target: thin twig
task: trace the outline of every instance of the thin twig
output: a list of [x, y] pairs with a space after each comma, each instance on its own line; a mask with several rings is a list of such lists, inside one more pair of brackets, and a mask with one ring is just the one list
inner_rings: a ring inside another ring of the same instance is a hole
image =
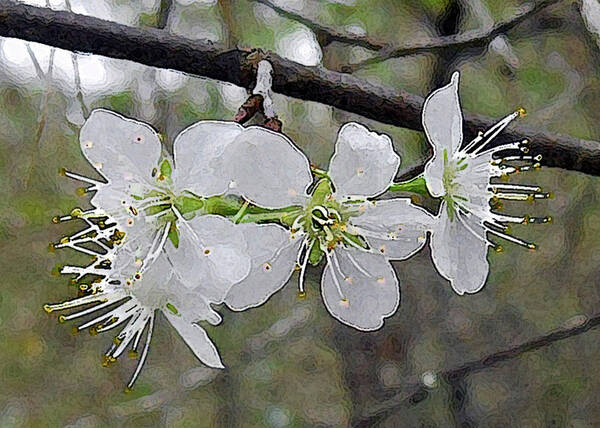
[[[449, 382], [462, 378], [474, 373], [493, 367], [499, 363], [517, 358], [523, 354], [548, 346], [556, 342], [582, 334], [600, 326], [600, 313], [572, 327], [563, 328], [501, 351], [496, 352], [475, 360], [460, 364], [456, 367], [439, 372], [437, 376]], [[419, 403], [428, 397], [430, 390], [420, 382], [409, 386], [404, 386], [403, 391], [412, 391], [408, 393], [402, 392], [379, 404], [367, 408], [360, 419], [356, 421], [356, 426], [371, 426], [383, 420], [401, 408], [410, 407]]]
[[384, 61], [393, 58], [421, 53], [438, 51], [442, 49], [455, 48], [485, 47], [494, 39], [498, 36], [505, 33], [515, 27], [519, 24], [547, 7], [548, 7], [562, 0], [540, 0], [524, 4], [519, 12], [507, 19], [499, 22], [487, 29], [478, 29], [454, 35], [436, 38], [415, 43], [411, 42], [382, 49], [378, 53], [375, 57], [369, 58], [361, 62], [349, 66], [350, 71], [355, 71], [366, 66]]
[[[0, 0], [0, 35], [38, 42], [73, 51], [88, 52], [120, 59], [125, 59], [156, 67], [169, 69], [229, 82], [250, 89], [254, 84], [256, 66], [261, 59], [268, 59], [273, 67], [273, 90], [284, 95], [330, 105], [380, 122], [415, 130], [423, 131], [420, 115], [424, 98], [406, 92], [380, 86], [350, 75], [314, 67], [304, 66], [271, 53], [227, 48], [209, 41], [188, 39], [151, 28], [137, 28], [82, 15], [31, 6], [11, 0]], [[511, 126], [503, 136], [517, 140], [527, 137], [531, 140], [531, 151], [543, 155], [545, 165], [574, 170], [600, 176], [600, 143], [527, 127], [519, 124]], [[465, 114], [465, 138], [470, 138], [495, 124], [496, 120], [476, 115]], [[423, 164], [415, 166], [414, 173], [422, 172]]]
[[433, 52], [450, 48], [485, 47], [498, 36], [510, 30], [543, 9], [562, 0], [539, 0], [524, 4], [519, 12], [507, 19], [499, 22], [495, 25], [450, 36], [442, 36], [416, 42], [412, 41], [401, 44], [388, 44], [378, 41], [366, 36], [358, 36], [342, 33], [335, 29], [318, 23], [304, 16], [278, 6], [269, 0], [252, 0], [266, 5], [282, 16], [300, 22], [313, 30], [320, 38], [328, 42], [337, 41], [377, 51], [376, 56], [367, 59], [358, 63], [342, 67], [345, 71], [353, 72], [361, 68], [393, 58], [427, 52]]
[[[76, 53], [72, 51], [71, 57], [74, 74], [74, 78], [76, 94], [76, 98], [80, 104], [84, 118], [87, 118], [89, 115], [89, 110], [86, 105], [83, 96], [82, 88], [81, 83], [81, 78], [79, 69], [78, 58]], [[65, 6], [67, 11], [72, 12], [72, 6], [69, 0], [65, 0]]]
[[383, 42], [375, 40], [366, 36], [354, 35], [340, 32], [334, 28], [316, 22], [300, 14], [281, 7], [268, 0], [251, 0], [264, 5], [270, 8], [278, 14], [283, 17], [300, 23], [311, 29], [315, 34], [319, 40], [321, 45], [324, 46], [334, 41], [363, 47], [372, 50], [379, 50], [384, 48], [388, 45]]

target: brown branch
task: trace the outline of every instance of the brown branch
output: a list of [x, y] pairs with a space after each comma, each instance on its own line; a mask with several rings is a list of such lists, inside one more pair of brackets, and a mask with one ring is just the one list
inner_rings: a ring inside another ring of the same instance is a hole
[[[493, 367], [499, 363], [517, 358], [523, 354], [548, 346], [556, 342], [582, 334], [600, 325], [600, 313], [572, 327], [563, 328], [507, 349], [487, 355], [479, 359], [464, 363], [454, 368], [442, 371], [437, 374], [438, 378], [443, 379], [451, 384], [473, 373]], [[419, 403], [428, 397], [429, 389], [421, 383], [402, 387], [412, 392], [407, 393], [400, 393], [382, 403], [367, 409], [353, 426], [372, 426], [381, 421], [402, 408], [410, 407]]]
[[[421, 114], [423, 99], [417, 95], [375, 85], [359, 78], [317, 67], [308, 67], [272, 54], [236, 49], [229, 50], [209, 41], [191, 40], [152, 28], [137, 28], [82, 15], [31, 6], [10, 0], [0, 0], [0, 36], [13, 37], [45, 44], [73, 51], [84, 52], [133, 61], [155, 67], [171, 69], [232, 83], [250, 90], [254, 85], [256, 64], [262, 59], [268, 59], [273, 67], [273, 90], [285, 95], [332, 106], [387, 124], [422, 131]], [[520, 125], [512, 125], [503, 136], [516, 140], [527, 136], [532, 141], [531, 148], [533, 152], [542, 154], [546, 165], [600, 175], [600, 143], [530, 128]], [[465, 133], [467, 138], [474, 136], [479, 131], [490, 127], [497, 121], [483, 116], [465, 114]], [[423, 166], [423, 161], [412, 169], [413, 174], [419, 173]]]

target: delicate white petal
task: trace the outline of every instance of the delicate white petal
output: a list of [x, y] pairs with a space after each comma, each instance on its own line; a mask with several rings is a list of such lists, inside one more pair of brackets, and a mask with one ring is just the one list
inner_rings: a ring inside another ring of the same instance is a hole
[[328, 263], [323, 273], [321, 290], [326, 307], [333, 316], [342, 322], [360, 330], [369, 331], [379, 329], [383, 324], [385, 318], [394, 314], [398, 307], [400, 299], [398, 281], [392, 267], [384, 256], [352, 249], [336, 249], [329, 257]]
[[489, 265], [487, 259], [488, 245], [485, 239], [485, 229], [478, 223], [461, 214], [454, 213], [453, 221], [449, 219], [445, 201], [440, 206], [439, 219], [432, 233], [431, 242], [432, 259], [436, 268], [441, 275], [450, 281], [455, 292], [461, 295], [465, 293], [477, 293], [485, 284], [489, 270]]
[[177, 191], [189, 190], [199, 195], [210, 196], [221, 194], [226, 192], [232, 179], [229, 175], [226, 167], [228, 160], [224, 154], [226, 147], [245, 130], [242, 126], [234, 122], [216, 121], [202, 121], [189, 126], [177, 136], [174, 143], [174, 152], [175, 166], [172, 177]]
[[163, 312], [170, 322], [194, 353], [198, 359], [208, 366], [215, 368], [224, 368], [217, 349], [208, 336], [205, 330], [195, 323], [190, 323], [180, 316], [174, 314], [167, 309], [163, 309]]
[[351, 218], [349, 231], [352, 232], [352, 227], [356, 226], [361, 230], [356, 232], [365, 238], [373, 250], [382, 254], [390, 259], [404, 260], [408, 258], [420, 250], [426, 242], [427, 233], [434, 225], [435, 217], [425, 210], [412, 204], [409, 198], [398, 198], [364, 203], [360, 208], [365, 210], [361, 215]]
[[249, 224], [241, 224], [248, 244], [248, 251], [252, 256], [252, 269], [246, 278], [232, 287], [225, 298], [225, 302], [231, 310], [240, 311], [263, 304], [273, 294], [279, 290], [286, 284], [293, 272], [299, 250], [303, 237], [293, 235], [282, 227], [274, 224], [265, 225]]
[[330, 162], [329, 175], [334, 185], [338, 198], [353, 196], [373, 197], [385, 192], [393, 181], [400, 163], [400, 158], [394, 151], [391, 139], [386, 135], [370, 131], [364, 126], [358, 123], [352, 122], [344, 125], [339, 131], [334, 154]]
[[306, 192], [312, 181], [312, 177], [308, 160], [292, 142], [289, 138], [283, 135], [261, 127], [249, 127], [227, 148], [225, 155], [229, 162], [229, 171], [234, 177], [235, 191], [249, 200], [258, 205], [269, 208], [281, 208], [292, 205], [302, 205], [306, 199]]
[[89, 161], [107, 180], [117, 183], [124, 181], [152, 180], [152, 169], [157, 167], [161, 152], [161, 144], [158, 134], [149, 125], [129, 119], [109, 110], [97, 109], [92, 112], [81, 129], [80, 136], [80, 141], [82, 152]]
[[454, 72], [450, 84], [436, 90], [426, 99], [423, 107], [422, 120], [425, 132], [429, 141], [433, 147], [433, 157], [426, 166], [424, 174], [429, 191], [432, 195], [437, 197], [444, 194], [442, 181], [444, 161], [444, 150], [449, 160], [460, 148], [463, 137], [463, 119], [458, 94], [459, 72]]
[[251, 261], [247, 251], [247, 245], [242, 231], [230, 221], [222, 217], [213, 215], [203, 215], [178, 224], [179, 232], [179, 245], [177, 249], [170, 245], [167, 246], [169, 258], [180, 280], [191, 289], [197, 290], [209, 301], [215, 303], [221, 302], [233, 284], [242, 280], [247, 276], [251, 268]]
[[[169, 286], [171, 282], [172, 270], [169, 265], [164, 254], [159, 257], [139, 275], [139, 279], [135, 279], [136, 272], [140, 272], [142, 268], [134, 263], [121, 271], [123, 278], [132, 278], [132, 286], [122, 285], [146, 307], [153, 308], [161, 307], [166, 302], [171, 291]], [[122, 257], [120, 252], [117, 257]]]

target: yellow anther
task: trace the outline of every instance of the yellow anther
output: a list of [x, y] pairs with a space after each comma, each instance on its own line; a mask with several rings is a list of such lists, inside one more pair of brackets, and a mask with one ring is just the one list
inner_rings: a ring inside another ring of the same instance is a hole
[[86, 195], [87, 191], [86, 188], [82, 187], [78, 187], [76, 190], [76, 194], [79, 196], [83, 196]]
[[92, 327], [89, 328], [89, 334], [92, 336], [96, 336], [98, 333], [97, 327], [92, 326]]
[[134, 276], [135, 280], [140, 280], [141, 278], [141, 273], [137, 272]]
[[205, 249], [204, 252], [205, 255], [209, 255], [211, 251], [209, 250], [211, 249]]
[[113, 342], [114, 344], [118, 346], [119, 345], [122, 343], [122, 339], [121, 339], [118, 337], [114, 337]]
[[73, 326], [71, 329], [71, 334], [74, 335], [79, 334], [80, 331], [79, 330], [77, 327]]
[[295, 272], [296, 271], [300, 271], [301, 270], [301, 266], [300, 265], [296, 263], [294, 267]]
[[55, 310], [51, 307], [52, 306], [48, 304], [44, 304], [43, 307], [43, 308], [46, 313], [50, 313], [54, 311]]
[[519, 115], [519, 117], [523, 118], [523, 117], [527, 116], [527, 112], [523, 107], [519, 107], [516, 111]]
[[304, 291], [299, 291], [298, 294], [298, 298], [303, 299], [306, 297], [307, 293]]
[[59, 168], [58, 173], [61, 176], [66, 176], [66, 172], [67, 172], [65, 168]]
[[51, 253], [53, 253], [55, 250], [55, 244], [53, 243], [49, 243], [48, 247], [48, 251]]
[[66, 317], [64, 315], [60, 315], [58, 318], [58, 322], [61, 323], [61, 324], [66, 322]]
[[528, 244], [527, 243], [527, 248], [531, 250], [537, 250], [537, 245], [532, 243]]
[[62, 244], [66, 244], [69, 243], [70, 240], [69, 237], [64, 237], [60, 239], [60, 243]]
[[88, 284], [82, 283], [83, 284], [79, 284], [79, 288], [81, 291], [85, 291], [88, 290], [89, 286]]
[[132, 392], [132, 388], [128, 387], [127, 387], [124, 389], [124, 393], [128, 394]]
[[54, 216], [52, 219], [52, 223], [55, 224], [61, 223], [60, 222], [60, 217], [58, 216]]
[[502, 253], [504, 252], [504, 248], [500, 245], [498, 245], [495, 247], [495, 251], [498, 253]]
[[130, 349], [128, 352], [128, 357], [131, 359], [137, 359], [138, 357], [138, 352], [136, 350]]
[[83, 211], [79, 208], [75, 208], [71, 211], [70, 215], [73, 217], [81, 217], [83, 215]]
[[553, 217], [551, 216], [547, 216], [545, 219], [547, 223], [552, 223], [553, 221]]
[[522, 224], [529, 224], [530, 222], [530, 216], [526, 214], [523, 219], [522, 222]]
[[160, 181], [164, 181], [166, 177], [162, 174], [161, 174], [156, 178]]

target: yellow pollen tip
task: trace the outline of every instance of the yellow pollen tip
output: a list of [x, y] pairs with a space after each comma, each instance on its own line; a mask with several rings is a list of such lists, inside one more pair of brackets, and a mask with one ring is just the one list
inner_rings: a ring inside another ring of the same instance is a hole
[[305, 298], [307, 293], [304, 291], [299, 291], [298, 294], [298, 298], [303, 299]]
[[553, 220], [552, 216], [547, 216], [545, 219], [547, 223], [552, 223], [553, 221]]
[[86, 188], [82, 187], [78, 187], [76, 190], [76, 194], [79, 196], [83, 196], [87, 194]]
[[532, 243], [531, 243], [527, 245], [527, 248], [531, 250], [537, 250], [537, 245]]
[[120, 338], [116, 337], [113, 339], [113, 343], [118, 346], [119, 345], [123, 342], [122, 341]]
[[523, 118], [523, 117], [527, 116], [527, 111], [522, 107], [518, 107], [516, 111], [519, 115], [519, 117]]
[[498, 253], [502, 253], [504, 252], [504, 248], [500, 245], [499, 245], [495, 247], [495, 251]]
[[59, 168], [58, 173], [61, 176], [66, 176], [66, 172], [67, 172], [65, 168]]
[[58, 322], [61, 323], [61, 324], [66, 322], [66, 317], [64, 315], [60, 315], [58, 318]]
[[72, 217], [81, 217], [83, 215], [83, 211], [79, 208], [74, 208], [70, 213]]
[[208, 249], [204, 250], [204, 254], [207, 255], [211, 254], [210, 253], [210, 251], [211, 250]]
[[162, 174], [161, 174], [156, 178], [160, 181], [164, 181], [165, 180], [165, 176]]
[[54, 311], [54, 309], [50, 306], [52, 305], [46, 304], [42, 306], [44, 307], [43, 308], [46, 313], [50, 313]]
[[98, 334], [97, 327], [90, 327], [89, 330], [89, 334], [92, 336], [96, 336]]
[[54, 253], [55, 249], [55, 247], [54, 243], [49, 243], [48, 248], [48, 252], [53, 253]]
[[52, 223], [55, 224], [56, 224], [60, 223], [60, 219], [59, 216], [54, 216], [52, 219]]
[[81, 291], [85, 291], [88, 290], [89, 286], [88, 284], [82, 283], [83, 284], [79, 284], [79, 288]]
[[128, 351], [128, 357], [131, 359], [137, 359], [138, 357], [138, 352], [132, 349]]
[[64, 237], [60, 239], [60, 243], [62, 244], [66, 244], [69, 243], [69, 237]]
[[77, 327], [73, 326], [71, 329], [71, 333], [72, 335], [76, 335], [79, 334], [79, 329]]
[[132, 392], [132, 388], [128, 387], [127, 387], [124, 389], [124, 393], [128, 394]]
[[299, 264], [295, 264], [294, 269], [295, 271], [299, 271], [301, 270], [301, 266]]

